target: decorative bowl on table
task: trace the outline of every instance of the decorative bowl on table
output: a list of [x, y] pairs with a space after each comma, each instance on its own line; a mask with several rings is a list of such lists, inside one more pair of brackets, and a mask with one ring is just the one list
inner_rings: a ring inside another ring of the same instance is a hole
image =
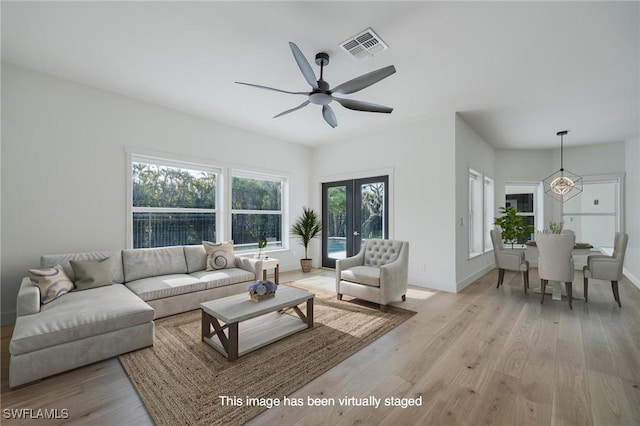
[[256, 282], [249, 284], [247, 288], [251, 300], [255, 301], [259, 301], [275, 297], [277, 289], [277, 285], [271, 281], [267, 280], [260, 280]]

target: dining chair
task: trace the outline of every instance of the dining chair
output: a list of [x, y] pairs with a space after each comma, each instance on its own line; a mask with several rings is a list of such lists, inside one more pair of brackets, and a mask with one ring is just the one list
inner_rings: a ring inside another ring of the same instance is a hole
[[500, 230], [492, 229], [490, 233], [494, 251], [495, 264], [499, 271], [498, 278], [497, 289], [503, 284], [505, 270], [509, 270], [522, 272], [523, 278], [524, 291], [526, 293], [529, 286], [529, 262], [525, 259], [525, 255], [524, 251], [506, 250], [504, 248]]
[[605, 255], [590, 255], [587, 259], [587, 265], [583, 267], [584, 281], [584, 291], [585, 303], [588, 303], [588, 278], [611, 281], [612, 291], [616, 302], [621, 308], [621, 305], [618, 288], [618, 282], [622, 276], [623, 265], [628, 239], [628, 234], [621, 232], [616, 232], [614, 240], [614, 249], [611, 256]]
[[572, 256], [572, 252], [575, 244], [575, 233], [569, 233], [555, 234], [551, 233], [536, 233], [535, 239], [539, 254], [538, 265], [538, 271], [541, 281], [541, 305], [544, 301], [545, 290], [549, 280], [563, 282], [565, 282], [567, 297], [570, 308], [572, 310], [572, 284], [574, 277], [574, 261]]

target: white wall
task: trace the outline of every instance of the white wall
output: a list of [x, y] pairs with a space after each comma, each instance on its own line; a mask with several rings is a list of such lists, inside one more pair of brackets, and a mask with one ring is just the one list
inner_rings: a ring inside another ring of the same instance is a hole
[[[290, 177], [290, 215], [295, 216], [308, 201], [309, 173], [312, 151], [305, 147], [276, 140], [135, 100], [90, 88], [9, 65], [2, 64], [2, 229], [1, 290], [2, 324], [13, 322], [17, 289], [28, 268], [39, 266], [39, 258], [42, 254], [126, 248], [126, 147], [163, 152], [181, 157], [186, 156], [215, 164], [234, 165], [283, 173]], [[298, 268], [299, 244], [294, 240], [290, 242], [292, 250], [278, 253], [282, 270]]]
[[635, 139], [630, 140], [625, 143], [625, 163], [626, 177], [625, 182], [626, 192], [625, 215], [625, 229], [629, 236], [629, 240], [625, 260], [625, 275], [640, 289], [640, 138], [636, 137]]
[[391, 170], [390, 238], [410, 241], [409, 284], [456, 292], [455, 265], [455, 196], [453, 192], [455, 175], [455, 165], [454, 114], [441, 117], [427, 119], [392, 130], [316, 148], [314, 152], [313, 173], [314, 185], [312, 195], [318, 209], [321, 204], [321, 183], [353, 177], [361, 177], [371, 171], [372, 175], [382, 170]]
[[[492, 268], [494, 264], [494, 257], [493, 252], [488, 252], [473, 258], [469, 259], [469, 224], [467, 223], [469, 210], [469, 186], [468, 169], [471, 168], [490, 178], [495, 180], [495, 150], [470, 127], [460, 116], [456, 114], [455, 127], [455, 135], [456, 179], [455, 184], [457, 225], [456, 230], [456, 279], [457, 291], [461, 290]], [[495, 216], [495, 210], [488, 214]], [[505, 200], [503, 195], [501, 200]], [[502, 187], [504, 194], [504, 185]]]

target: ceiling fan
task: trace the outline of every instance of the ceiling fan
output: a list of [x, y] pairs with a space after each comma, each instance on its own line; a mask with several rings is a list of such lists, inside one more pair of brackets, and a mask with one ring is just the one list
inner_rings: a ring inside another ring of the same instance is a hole
[[303, 108], [310, 103], [322, 105], [322, 113], [325, 120], [333, 129], [338, 125], [334, 112], [329, 105], [334, 99], [344, 107], [352, 110], [369, 112], [386, 113], [391, 113], [394, 108], [362, 101], [335, 97], [333, 94], [349, 94], [357, 92], [395, 73], [397, 69], [392, 65], [370, 72], [341, 84], [332, 89], [323, 78], [323, 67], [329, 64], [329, 55], [325, 53], [318, 53], [315, 58], [315, 63], [320, 66], [320, 79], [316, 81], [316, 76], [309, 63], [295, 43], [288, 42], [297, 64], [307, 82], [313, 89], [309, 92], [292, 92], [255, 84], [240, 82], [235, 83], [284, 93], [309, 96], [307, 100], [298, 106], [280, 113], [272, 118], [276, 118]]

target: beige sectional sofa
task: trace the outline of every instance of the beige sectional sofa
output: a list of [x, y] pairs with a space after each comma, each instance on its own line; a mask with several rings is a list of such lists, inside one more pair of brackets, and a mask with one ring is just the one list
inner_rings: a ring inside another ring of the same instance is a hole
[[91, 252], [41, 256], [41, 268], [61, 265], [67, 276], [74, 282], [74, 273], [69, 261], [80, 261], [110, 259], [112, 284], [80, 291], [72, 291], [45, 305], [40, 304], [40, 289], [27, 277], [22, 280], [17, 299], [17, 317], [10, 345], [10, 386], [13, 387], [134, 350], [153, 345], [154, 335], [154, 319], [196, 309], [201, 302], [246, 291], [247, 284], [260, 278], [262, 273], [261, 260], [234, 256], [235, 267], [211, 271], [206, 270], [206, 253], [203, 246], [178, 246], [172, 247]]

